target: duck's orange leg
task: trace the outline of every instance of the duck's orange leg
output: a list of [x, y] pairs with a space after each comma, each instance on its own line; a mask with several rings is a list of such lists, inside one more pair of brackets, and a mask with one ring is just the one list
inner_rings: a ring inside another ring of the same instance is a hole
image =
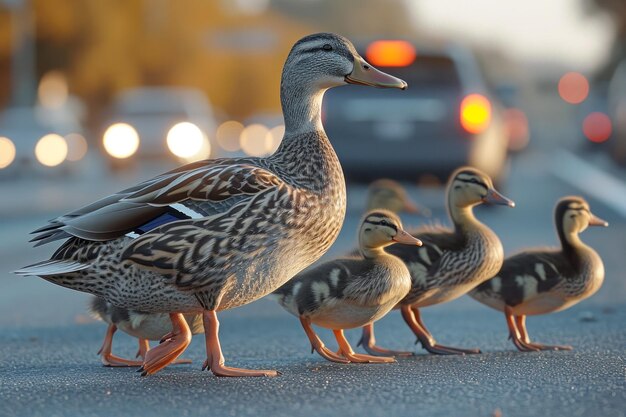
[[317, 351], [319, 355], [329, 361], [339, 363], [346, 364], [350, 362], [345, 358], [344, 358], [333, 352], [325, 346], [323, 342], [311, 327], [311, 323], [309, 318], [305, 317], [300, 317], [300, 321], [303, 328], [311, 344], [311, 354], [313, 351]]
[[172, 337], [147, 352], [143, 365], [140, 369], [142, 376], [150, 375], [155, 373], [174, 362], [179, 355], [186, 349], [190, 342], [192, 335], [188, 325], [181, 313], [171, 313], [170, 318], [172, 322]]
[[401, 312], [405, 321], [417, 337], [417, 342], [421, 343], [425, 350], [432, 354], [451, 355], [458, 354], [462, 355], [469, 354], [478, 354], [482, 352], [478, 349], [467, 349], [451, 347], [438, 344], [432, 335], [427, 329], [421, 319], [421, 315], [419, 309], [415, 307], [405, 306], [401, 306]]
[[574, 347], [567, 345], [549, 345], [533, 342], [529, 338], [526, 327], [526, 317], [524, 314], [519, 316], [514, 316], [515, 323], [518, 330], [522, 339], [526, 345], [534, 348], [537, 350], [572, 350]]
[[226, 377], [255, 377], [266, 376], [271, 377], [278, 376], [279, 372], [272, 370], [251, 370], [229, 367], [224, 364], [225, 361], [222, 352], [219, 340], [219, 322], [217, 318], [215, 310], [205, 310], [203, 314], [203, 321], [205, 332], [207, 359], [204, 364], [202, 369], [208, 369], [212, 371], [214, 375]]
[[525, 340], [528, 336], [526, 332], [523, 333], [518, 329], [516, 319], [512, 312], [511, 308], [509, 306], [505, 306], [504, 313], [505, 313], [505, 317], [509, 331], [509, 337], [512, 341], [519, 351], [526, 352], [538, 351], [539, 349], [533, 346]]
[[341, 355], [353, 363], [392, 363], [397, 361], [393, 357], [375, 356], [355, 353], [346, 339], [342, 329], [332, 330], [338, 343]]
[[107, 329], [106, 335], [102, 345], [98, 353], [104, 366], [111, 367], [138, 367], [142, 365], [143, 361], [137, 360], [130, 360], [118, 357], [112, 354], [112, 342], [113, 336], [117, 330], [117, 326], [114, 324], [110, 324]]
[[358, 346], [362, 346], [365, 351], [374, 356], [393, 356], [406, 357], [413, 356], [416, 354], [414, 352], [404, 351], [400, 351], [392, 350], [380, 347], [376, 345], [376, 341], [374, 333], [374, 323], [370, 323], [362, 327], [362, 336], [357, 345]]

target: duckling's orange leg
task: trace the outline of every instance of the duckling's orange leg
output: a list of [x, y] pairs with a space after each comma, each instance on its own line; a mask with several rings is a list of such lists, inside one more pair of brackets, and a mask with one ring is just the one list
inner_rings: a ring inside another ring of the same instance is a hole
[[311, 322], [309, 318], [300, 316], [300, 320], [301, 324], [311, 344], [311, 352], [316, 351], [321, 356], [327, 360], [333, 362], [346, 364], [350, 362], [346, 359], [333, 352], [325, 346], [323, 342], [311, 327]]
[[374, 323], [370, 323], [362, 327], [362, 336], [357, 345], [358, 346], [362, 346], [370, 355], [379, 356], [393, 356], [406, 357], [413, 356], [416, 354], [414, 352], [404, 351], [399, 351], [391, 350], [377, 346], [375, 337], [374, 332]]
[[375, 356], [368, 355], [362, 354], [358, 354], [353, 351], [349, 343], [345, 338], [342, 328], [337, 330], [332, 330], [338, 343], [341, 354], [352, 363], [392, 363], [397, 361], [393, 357]]
[[136, 355], [136, 357], [141, 357], [142, 359], [143, 360], [150, 349], [149, 341], [147, 339], [139, 338], [138, 341], [139, 346], [138, 351]]
[[117, 330], [117, 326], [111, 323], [108, 327], [103, 344], [98, 353], [101, 357], [101, 360], [104, 366], [113, 367], [138, 367], [142, 365], [143, 361], [128, 360], [119, 357], [112, 354], [112, 342], [113, 336]]
[[513, 315], [512, 310], [509, 306], [505, 306], [504, 313], [505, 311], [505, 317], [509, 331], [509, 339], [511, 339], [516, 347], [523, 352], [527, 352], [538, 351], [539, 349], [533, 346], [525, 340], [529, 337], [528, 336], [525, 330], [521, 331], [517, 326], [517, 321], [515, 316]]
[[407, 324], [417, 337], [417, 342], [421, 343], [425, 350], [432, 354], [451, 355], [458, 354], [462, 355], [467, 354], [478, 354], [482, 352], [478, 349], [465, 349], [445, 346], [437, 343], [431, 333], [427, 329], [421, 319], [421, 315], [418, 308], [407, 306], [402, 306], [401, 309], [402, 316]]
[[255, 377], [266, 376], [271, 377], [278, 376], [279, 372], [272, 370], [249, 370], [225, 366], [225, 360], [223, 356], [219, 340], [219, 322], [215, 310], [205, 310], [203, 313], [203, 321], [205, 332], [206, 347], [207, 353], [207, 357], [202, 369], [209, 369], [215, 376], [232, 377]]
[[147, 352], [143, 365], [140, 369], [142, 376], [150, 375], [155, 373], [176, 361], [176, 359], [187, 347], [191, 340], [192, 335], [188, 325], [181, 313], [171, 313], [170, 318], [172, 322], [172, 337]]
[[572, 350], [574, 347], [567, 345], [549, 345], [533, 342], [529, 338], [526, 327], [526, 315], [521, 315], [519, 316], [514, 316], [515, 322], [518, 329], [521, 337], [525, 344], [534, 348], [538, 350]]

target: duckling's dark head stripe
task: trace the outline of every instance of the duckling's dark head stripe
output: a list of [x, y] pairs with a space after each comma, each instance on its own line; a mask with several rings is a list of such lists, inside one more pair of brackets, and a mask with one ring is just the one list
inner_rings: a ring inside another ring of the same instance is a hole
[[555, 222], [560, 228], [560, 224], [565, 216], [566, 212], [570, 210], [579, 211], [585, 211], [589, 212], [588, 206], [585, 200], [580, 197], [574, 196], [568, 196], [570, 197], [565, 197], [559, 200], [555, 208]]
[[398, 230], [399, 218], [391, 212], [376, 210], [378, 211], [373, 211], [367, 214], [363, 222], [368, 224], [382, 226], [390, 227], [396, 231]]
[[462, 171], [456, 175], [455, 180], [466, 183], [478, 185], [488, 190], [489, 186], [478, 176], [476, 174], [469, 171]]

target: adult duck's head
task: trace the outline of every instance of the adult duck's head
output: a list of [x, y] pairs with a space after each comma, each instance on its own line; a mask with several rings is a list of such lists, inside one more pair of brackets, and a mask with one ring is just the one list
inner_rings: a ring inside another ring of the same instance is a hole
[[312, 122], [315, 126], [319, 123], [322, 95], [328, 88], [349, 84], [354, 84], [384, 88], [396, 88], [404, 90], [408, 87], [406, 82], [376, 69], [364, 60], [357, 52], [351, 42], [342, 36], [330, 33], [319, 33], [306, 36], [295, 43], [288, 56], [283, 69], [281, 84], [281, 98], [287, 131], [302, 130], [302, 122]]

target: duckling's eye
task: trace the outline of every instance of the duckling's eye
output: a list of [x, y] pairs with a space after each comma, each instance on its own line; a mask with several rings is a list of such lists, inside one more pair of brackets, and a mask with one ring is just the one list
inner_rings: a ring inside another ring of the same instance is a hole
[[324, 44], [322, 48], [324, 49], [322, 50], [329, 51], [333, 50], [333, 49], [332, 45], [328, 44]]

